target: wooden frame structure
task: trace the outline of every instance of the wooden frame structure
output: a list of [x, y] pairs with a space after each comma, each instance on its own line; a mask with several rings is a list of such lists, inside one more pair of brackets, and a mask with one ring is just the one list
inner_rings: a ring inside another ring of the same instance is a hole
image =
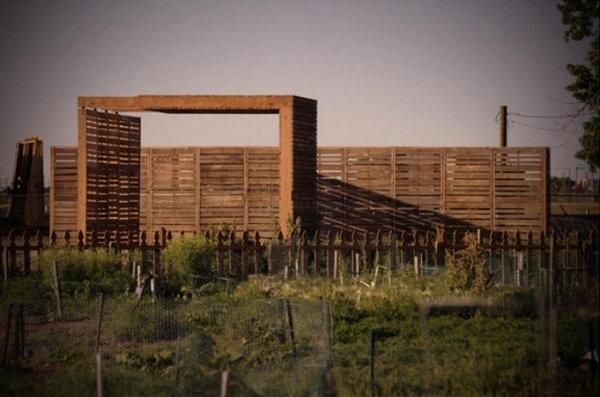
[[288, 222], [300, 217], [306, 230], [315, 230], [317, 226], [316, 176], [317, 137], [317, 104], [315, 100], [294, 96], [165, 96], [143, 95], [133, 97], [79, 97], [78, 168], [77, 195], [78, 199], [77, 226], [87, 236], [92, 229], [99, 231], [106, 230], [137, 233], [139, 229], [140, 145], [141, 123], [139, 119], [117, 114], [121, 112], [157, 112], [175, 114], [279, 114], [279, 225], [286, 234]]

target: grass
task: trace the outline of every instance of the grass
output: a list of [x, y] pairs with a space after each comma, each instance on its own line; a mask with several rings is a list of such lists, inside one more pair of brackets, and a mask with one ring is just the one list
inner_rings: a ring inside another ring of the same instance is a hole
[[600, 202], [597, 201], [593, 202], [551, 202], [551, 215], [600, 215]]
[[[135, 306], [135, 296], [121, 298], [122, 304], [106, 304], [107, 320], [104, 334], [115, 344], [105, 345], [103, 383], [105, 396], [118, 395], [171, 395], [175, 389], [178, 395], [219, 395], [221, 371], [230, 368], [239, 388], [246, 376], [254, 379], [256, 386], [270, 391], [270, 395], [298, 396], [298, 390], [313, 390], [304, 395], [322, 395], [326, 389], [335, 390], [339, 396], [442, 395], [474, 396], [590, 395], [598, 395], [598, 371], [580, 359], [589, 345], [589, 325], [597, 339], [598, 319], [559, 311], [556, 343], [559, 360], [554, 375], [548, 367], [548, 342], [545, 318], [539, 314], [541, 294], [531, 289], [494, 288], [484, 294], [452, 293], [445, 274], [419, 278], [406, 272], [393, 275], [391, 285], [363, 283], [367, 279], [346, 278], [342, 286], [338, 280], [305, 278], [289, 281], [275, 278], [255, 277], [223, 295], [193, 298], [166, 306], [146, 300]], [[0, 370], [0, 395], [94, 395], [96, 391], [94, 350], [96, 315], [83, 318], [75, 316], [69, 323], [44, 323], [27, 327], [25, 356], [18, 367], [10, 365]], [[295, 352], [280, 344], [277, 332], [282, 326], [276, 302], [281, 298], [311, 302], [327, 301], [331, 304], [332, 324], [332, 365], [328, 376], [311, 388], [305, 385], [319, 377], [299, 358], [313, 355], [300, 335], [306, 330], [310, 333], [309, 323], [323, 315], [318, 304], [313, 317], [304, 320], [295, 313], [296, 341]], [[191, 332], [178, 341], [169, 329], [185, 320]], [[128, 345], [131, 328], [144, 337], [143, 343]], [[81, 307], [97, 307], [98, 299], [79, 297]], [[23, 296], [13, 291], [5, 291], [0, 298], [0, 308], [7, 299]], [[157, 310], [151, 317], [144, 314], [150, 308]], [[371, 357], [371, 334], [375, 349]], [[14, 284], [24, 289], [28, 283]], [[239, 395], [252, 395], [247, 389]]]

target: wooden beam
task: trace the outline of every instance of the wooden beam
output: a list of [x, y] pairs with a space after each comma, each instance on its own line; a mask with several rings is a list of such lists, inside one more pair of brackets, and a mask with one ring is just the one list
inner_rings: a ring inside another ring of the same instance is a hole
[[294, 96], [288, 95], [260, 96], [220, 95], [141, 95], [132, 97], [78, 97], [78, 107], [101, 109], [118, 112], [176, 112], [199, 113], [226, 113], [230, 114], [245, 113], [277, 113], [284, 108], [291, 108]]

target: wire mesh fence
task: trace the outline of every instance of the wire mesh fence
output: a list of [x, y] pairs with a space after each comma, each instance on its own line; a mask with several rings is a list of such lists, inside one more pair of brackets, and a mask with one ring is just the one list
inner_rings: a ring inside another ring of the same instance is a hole
[[[233, 395], [256, 396], [327, 395], [327, 375], [331, 362], [331, 316], [328, 302], [323, 300], [278, 299], [251, 301], [188, 301], [180, 299], [156, 299], [125, 296], [63, 301], [62, 321], [58, 321], [55, 305], [50, 301], [35, 300], [17, 304], [4, 304], [0, 313], [7, 313], [1, 320], [2, 367], [28, 367], [45, 368], [61, 384], [52, 386], [60, 390], [85, 390], [85, 394], [96, 393], [94, 376], [100, 376], [105, 395], [145, 395], [151, 390], [151, 395], [210, 396]], [[136, 374], [137, 383], [122, 380], [132, 373]], [[75, 365], [80, 370], [77, 375], [71, 374]]]

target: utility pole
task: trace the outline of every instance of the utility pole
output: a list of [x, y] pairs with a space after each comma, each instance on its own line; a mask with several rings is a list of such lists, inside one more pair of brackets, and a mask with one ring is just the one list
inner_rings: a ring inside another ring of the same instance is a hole
[[507, 106], [500, 106], [500, 133], [499, 146], [502, 147], [506, 147], [507, 145]]

